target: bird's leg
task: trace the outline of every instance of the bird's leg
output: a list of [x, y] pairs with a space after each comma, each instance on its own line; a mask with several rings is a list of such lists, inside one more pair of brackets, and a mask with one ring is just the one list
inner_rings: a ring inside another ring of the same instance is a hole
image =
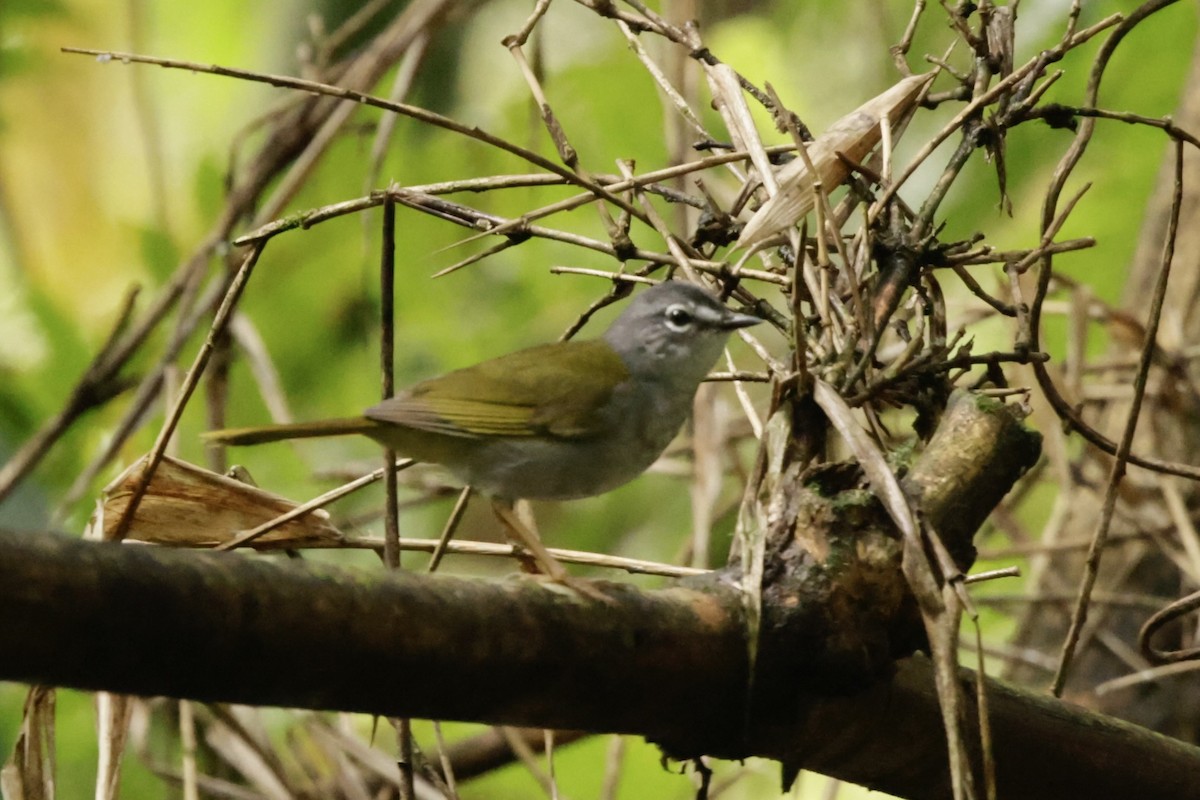
[[[520, 563], [522, 571], [532, 575], [549, 576], [538, 555], [521, 542], [526, 540], [541, 543], [540, 533], [533, 512], [531, 503], [526, 500], [518, 500], [513, 502], [511, 509], [516, 519], [521, 525], [520, 529], [522, 538], [518, 538], [513, 534], [509, 534], [508, 538], [514, 546], [514, 555]], [[566, 575], [565, 566], [562, 570]], [[555, 564], [561, 564], [556, 559]], [[550, 580], [561, 580], [554, 578]]]
[[537, 535], [517, 514], [511, 501], [499, 498], [492, 498], [493, 511], [512, 539], [531, 553], [542, 574], [551, 581], [565, 586], [587, 597], [609, 603], [613, 601], [597, 589], [590, 581], [572, 576], [560, 562], [552, 556], [542, 543]]
[[513, 503], [506, 499], [492, 498], [492, 507], [496, 516], [504, 527], [509, 537], [532, 555], [541, 572], [552, 580], [562, 583], [568, 582], [570, 576], [565, 567], [549, 553], [536, 533], [518, 515]]

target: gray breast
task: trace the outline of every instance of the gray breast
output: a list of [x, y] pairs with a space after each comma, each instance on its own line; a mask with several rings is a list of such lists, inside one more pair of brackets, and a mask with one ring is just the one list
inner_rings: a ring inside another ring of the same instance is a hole
[[484, 445], [487, 454], [477, 453], [471, 464], [448, 465], [459, 477], [488, 495], [530, 499], [561, 500], [594, 496], [612, 490], [640, 475], [657, 459], [677, 434], [691, 407], [691, 396], [644, 386], [640, 391], [622, 391], [611, 404], [612, 416], [603, 426], [610, 434], [579, 439], [516, 438], [495, 440]]

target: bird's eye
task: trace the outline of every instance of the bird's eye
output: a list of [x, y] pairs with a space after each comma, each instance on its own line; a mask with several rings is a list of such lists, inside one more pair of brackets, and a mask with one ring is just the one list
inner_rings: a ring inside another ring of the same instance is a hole
[[682, 331], [688, 329], [692, 324], [694, 320], [694, 316], [684, 307], [680, 305], [673, 305], [668, 307], [665, 313], [666, 319], [669, 327], [677, 331]]

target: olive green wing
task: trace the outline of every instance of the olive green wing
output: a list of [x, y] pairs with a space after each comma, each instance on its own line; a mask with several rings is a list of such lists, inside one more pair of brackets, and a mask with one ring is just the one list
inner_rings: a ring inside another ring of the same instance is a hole
[[461, 437], [523, 437], [545, 435], [566, 438], [581, 438], [599, 434], [603, 420], [598, 412], [609, 400], [614, 389], [630, 376], [622, 360], [603, 339], [580, 342], [553, 343], [522, 350], [419, 383], [403, 393], [367, 410], [364, 415], [371, 420]]

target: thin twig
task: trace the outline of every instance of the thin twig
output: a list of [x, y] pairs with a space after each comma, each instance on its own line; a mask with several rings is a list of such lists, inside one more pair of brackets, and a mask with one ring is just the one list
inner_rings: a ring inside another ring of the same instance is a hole
[[131, 525], [137, 509], [148, 488], [151, 479], [166, 450], [167, 445], [202, 374], [212, 353], [216, 340], [224, 331], [227, 323], [262, 251], [262, 245], [256, 245], [251, 248], [234, 276], [216, 313], [208, 334], [182, 384], [176, 401], [169, 413], [149, 454], [144, 463], [132, 488], [128, 503], [111, 534], [112, 540], [121, 541]]
[[264, 73], [209, 64], [106, 50], [64, 47], [61, 52], [94, 56], [101, 62], [141, 63], [182, 70], [234, 78], [346, 100], [400, 114], [477, 140], [521, 158], [586, 189], [596, 197], [600, 197], [638, 216], [639, 212], [601, 186], [582, 179], [573, 172], [534, 152], [473, 126], [468, 126], [432, 111], [408, 104], [391, 101], [361, 91], [288, 76]]
[[1114, 458], [1107, 484], [1098, 527], [1087, 555], [1085, 569], [1068, 633], [1063, 645], [1057, 670], [1051, 685], [1054, 696], [1061, 696], [1087, 614], [1090, 596], [1098, 575], [1103, 550], [1106, 544], [1121, 481], [1125, 473], [1138, 423], [1174, 255], [1183, 191], [1184, 150], [1182, 141], [1175, 141], [1175, 179], [1167, 232], [1157, 281], [1148, 315], [1144, 344], [1133, 384], [1134, 393], [1123, 433]]
[[381, 479], [388, 472], [406, 469], [416, 463], [411, 459], [399, 459], [389, 468], [383, 467], [318, 496], [277, 517], [241, 534], [229, 541], [217, 546], [215, 550], [232, 550], [247, 544], [290, 521], [354, 492]]

